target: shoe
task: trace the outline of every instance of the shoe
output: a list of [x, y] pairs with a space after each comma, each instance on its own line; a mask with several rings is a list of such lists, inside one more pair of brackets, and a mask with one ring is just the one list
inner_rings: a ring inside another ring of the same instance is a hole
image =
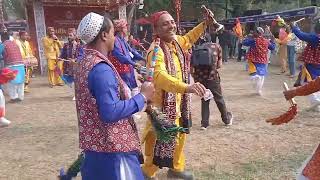
[[228, 114], [229, 120], [226, 122], [224, 122], [226, 126], [231, 126], [233, 123], [233, 114], [230, 112], [226, 113]]
[[12, 99], [8, 102], [11, 103], [15, 103], [19, 102], [19, 99], [17, 97], [16, 99]]
[[26, 93], [30, 93], [30, 90], [28, 86], [25, 86], [24, 89], [25, 94]]
[[52, 88], [56, 85], [54, 85], [50, 84], [49, 87]]
[[0, 119], [0, 127], [8, 127], [11, 123], [11, 121], [7, 120], [7, 119], [3, 117], [1, 118]]
[[181, 179], [186, 180], [193, 180], [194, 178], [193, 173], [189, 171], [177, 172], [174, 171], [170, 169], [169, 171], [168, 169], [167, 178], [170, 178]]
[[207, 130], [207, 127], [203, 127], [203, 125], [200, 129], [200, 130], [205, 131]]
[[75, 101], [76, 100], [75, 95], [72, 100]]
[[62, 83], [58, 84], [58, 86], [64, 86], [64, 84], [60, 84]]

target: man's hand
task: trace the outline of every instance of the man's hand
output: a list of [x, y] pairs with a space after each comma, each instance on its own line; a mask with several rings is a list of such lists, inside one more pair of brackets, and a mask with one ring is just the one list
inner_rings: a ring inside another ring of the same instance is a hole
[[145, 82], [141, 85], [141, 89], [140, 92], [146, 97], [147, 101], [152, 101], [152, 100], [154, 96], [155, 91], [154, 84], [150, 82]]
[[201, 97], [203, 97], [205, 94], [206, 88], [201, 83], [197, 82], [197, 83], [192, 84], [187, 87], [186, 92], [187, 93], [193, 93]]
[[142, 84], [145, 80], [144, 78], [141, 74], [137, 74], [137, 78]]
[[292, 29], [294, 27], [297, 26], [297, 23], [298, 22], [294, 21], [289, 24]]
[[58, 37], [54, 34], [53, 33], [52, 37], [54, 40], [58, 40]]
[[135, 63], [135, 66], [134, 64], [135, 70], [136, 68], [139, 72], [142, 66], [140, 63]]
[[293, 90], [283, 91], [285, 92], [283, 92], [286, 99], [287, 100], [289, 100], [295, 97], [296, 95], [294, 88]]

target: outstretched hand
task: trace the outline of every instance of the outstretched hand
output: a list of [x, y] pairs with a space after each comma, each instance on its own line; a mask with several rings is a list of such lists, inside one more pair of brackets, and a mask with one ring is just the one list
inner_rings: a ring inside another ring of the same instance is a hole
[[287, 101], [288, 100], [289, 100], [295, 97], [296, 95], [295, 94], [295, 90], [287, 90], [289, 91], [284, 91], [283, 93]]
[[193, 84], [192, 84], [187, 87], [186, 93], [193, 93], [201, 97], [203, 97], [205, 94], [206, 89], [205, 86], [198, 82]]

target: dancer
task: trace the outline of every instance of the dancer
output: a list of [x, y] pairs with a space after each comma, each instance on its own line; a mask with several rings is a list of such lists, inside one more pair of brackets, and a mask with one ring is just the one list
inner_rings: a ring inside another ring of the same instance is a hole
[[273, 50], [275, 49], [275, 44], [272, 39], [271, 41], [270, 41], [266, 39], [262, 36], [264, 32], [263, 28], [259, 27], [257, 27], [253, 34], [253, 37], [246, 38], [243, 42], [244, 47], [245, 46], [249, 46], [250, 48], [248, 53], [247, 54], [247, 58], [249, 66], [249, 72], [251, 77], [250, 78], [254, 85], [258, 94], [262, 96], [262, 91], [265, 78], [267, 74], [268, 54], [268, 49]]
[[141, 110], [142, 111], [147, 101], [151, 100], [154, 94], [154, 86], [150, 83], [146, 83], [141, 86], [141, 92], [132, 98], [128, 98], [130, 92], [126, 84], [121, 78], [119, 74], [113, 65], [106, 56], [114, 47], [114, 30], [112, 22], [107, 16], [102, 16], [95, 13], [88, 13], [81, 21], [78, 28], [79, 38], [86, 43], [85, 56], [79, 63], [75, 73], [76, 107], [78, 115], [79, 125], [79, 139], [80, 147], [84, 152], [84, 158], [81, 169], [82, 180], [104, 180], [108, 179], [117, 180], [122, 180], [126, 179], [139, 180], [144, 178], [141, 169], [139, 161], [141, 157], [140, 142], [136, 125], [131, 115]]
[[20, 102], [24, 100], [24, 92], [25, 72], [25, 67], [21, 54], [19, 47], [15, 42], [14, 40], [9, 40], [10, 36], [8, 32], [4, 32], [1, 36], [1, 37], [4, 47], [3, 55], [4, 59], [4, 63], [5, 67], [7, 67], [13, 70], [17, 70], [18, 72], [16, 78], [11, 81], [7, 84], [8, 93], [10, 98], [10, 103], [15, 103]]
[[[206, 30], [208, 23], [211, 23], [212, 19], [204, 21], [189, 32], [183, 36], [176, 35], [177, 28], [174, 20], [170, 14], [167, 11], [155, 12], [152, 16], [151, 15], [155, 36], [160, 38], [160, 48], [156, 57], [156, 63], [154, 69], [154, 80], [156, 91], [156, 95], [152, 101], [152, 105], [162, 110], [168, 116], [169, 120], [175, 122], [177, 126], [188, 128], [190, 127], [190, 97], [188, 93], [194, 93], [202, 97], [205, 93], [205, 87], [199, 83], [189, 85], [189, 64], [185, 59], [183, 52], [192, 47], [192, 46]], [[156, 174], [159, 168], [165, 167], [169, 167], [168, 176], [169, 177], [185, 179], [193, 179], [193, 173], [185, 170], [185, 157], [183, 151], [186, 138], [186, 133], [178, 133], [176, 140], [171, 143], [162, 143], [156, 140], [156, 135], [153, 129], [150, 121], [147, 121], [146, 127], [143, 134], [143, 141], [145, 144], [145, 162], [142, 168], [146, 179], [152, 179]], [[147, 57], [148, 66], [151, 66], [153, 51], [152, 44]]]
[[17, 75], [18, 71], [9, 69], [10, 68], [4, 68], [0, 70], [0, 127], [6, 127], [10, 125], [11, 123], [11, 121], [7, 120], [5, 117], [5, 98], [3, 94], [2, 88], [2, 84], [3, 85], [14, 79], [15, 79], [16, 75]]
[[[298, 86], [315, 79], [320, 76], [320, 24], [319, 19], [315, 21], [314, 33], [306, 33], [302, 32], [295, 22], [291, 24], [292, 30], [292, 31], [299, 39], [308, 43], [303, 52], [301, 56], [301, 60], [305, 63], [304, 64], [296, 82], [295, 86]], [[320, 92], [315, 92], [309, 96], [311, 105], [311, 108], [315, 110], [320, 112]]]
[[[318, 180], [320, 176], [320, 145], [319, 145], [312, 155], [308, 160], [306, 164], [301, 167], [302, 171], [299, 175], [297, 179], [300, 180]], [[306, 96], [316, 92], [320, 91], [320, 77], [317, 77], [315, 80], [311, 81], [304, 85], [300, 87], [287, 91], [283, 92], [287, 100], [294, 98], [296, 96]]]
[[134, 67], [140, 68], [138, 67], [142, 66], [136, 61], [142, 60], [144, 59], [135, 49], [131, 48], [125, 39], [125, 37], [128, 31], [127, 27], [127, 23], [125, 19], [115, 20], [115, 45], [110, 58], [111, 62], [113, 63], [120, 75], [124, 81], [128, 86], [130, 89], [132, 93], [131, 92], [132, 97], [138, 93], [138, 86], [136, 80], [136, 78], [134, 72]]

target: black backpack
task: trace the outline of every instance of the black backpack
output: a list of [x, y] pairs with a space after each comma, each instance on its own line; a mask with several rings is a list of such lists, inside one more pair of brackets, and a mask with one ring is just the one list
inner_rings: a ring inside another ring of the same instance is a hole
[[191, 57], [191, 65], [193, 66], [206, 65], [211, 66], [216, 64], [217, 58], [217, 54], [214, 54], [214, 51], [212, 47], [211, 48], [212, 43], [211, 42], [207, 42], [200, 45], [198, 45], [193, 49]]

